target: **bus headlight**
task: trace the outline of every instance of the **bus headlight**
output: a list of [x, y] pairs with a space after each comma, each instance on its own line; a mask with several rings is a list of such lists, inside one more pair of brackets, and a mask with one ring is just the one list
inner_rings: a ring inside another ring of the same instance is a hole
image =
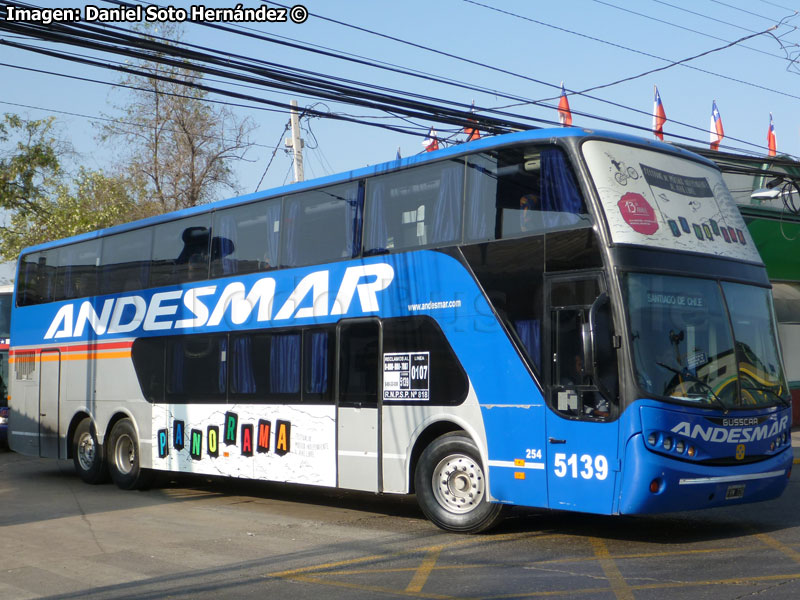
[[665, 450], [671, 450], [672, 446], [673, 446], [673, 442], [672, 438], [666, 437], [663, 442], [663, 446]]
[[676, 442], [675, 449], [676, 452], [681, 454], [684, 452], [685, 448], [685, 442], [682, 440], [680, 440]]
[[658, 439], [658, 435], [654, 432], [648, 436], [648, 440], [647, 440], [649, 445], [654, 446], [657, 444]]

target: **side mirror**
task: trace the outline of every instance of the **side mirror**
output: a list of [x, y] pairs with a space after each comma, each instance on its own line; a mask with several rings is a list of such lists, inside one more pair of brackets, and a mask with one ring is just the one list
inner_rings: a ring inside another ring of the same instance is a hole
[[591, 364], [591, 371], [594, 376], [596, 384], [600, 392], [610, 401], [616, 401], [618, 394], [618, 380], [617, 355], [614, 340], [613, 323], [609, 298], [607, 293], [603, 292], [594, 302], [590, 308], [587, 326], [588, 334], [584, 335], [584, 349], [587, 345], [586, 337], [590, 338], [588, 343], [590, 355], [586, 355], [587, 364]]

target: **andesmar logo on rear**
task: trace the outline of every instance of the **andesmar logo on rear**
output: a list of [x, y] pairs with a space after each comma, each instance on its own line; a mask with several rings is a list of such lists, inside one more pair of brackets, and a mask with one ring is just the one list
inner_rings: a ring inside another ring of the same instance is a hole
[[[332, 269], [313, 271], [300, 280], [273, 316], [273, 306], [277, 297], [281, 299], [287, 290], [286, 283], [292, 279], [288, 272], [282, 277], [246, 278], [223, 285], [208, 285], [151, 293], [141, 293], [106, 299], [98, 313], [90, 301], [69, 303], [62, 306], [50, 323], [44, 339], [57, 339], [81, 337], [90, 329], [98, 336], [162, 331], [174, 329], [218, 328], [226, 316], [229, 324], [242, 325], [255, 318], [255, 322], [278, 321], [349, 314], [356, 293], [358, 294], [358, 314], [376, 313], [379, 309], [378, 292], [388, 288], [394, 278], [394, 269], [389, 263], [374, 263], [347, 267], [342, 275], [333, 302], [329, 300], [330, 282]], [[245, 284], [246, 280], [253, 282], [248, 289]]]

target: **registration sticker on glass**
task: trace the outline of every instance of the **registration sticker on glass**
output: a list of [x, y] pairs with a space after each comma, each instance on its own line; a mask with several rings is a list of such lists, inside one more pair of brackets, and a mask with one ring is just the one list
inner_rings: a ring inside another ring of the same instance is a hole
[[430, 352], [410, 352], [408, 353], [384, 353], [383, 358], [383, 401], [389, 401], [419, 400], [427, 402], [430, 398]]
[[734, 485], [728, 486], [725, 496], [726, 500], [737, 499], [743, 498], [744, 494], [745, 487], [744, 483], [739, 485]]

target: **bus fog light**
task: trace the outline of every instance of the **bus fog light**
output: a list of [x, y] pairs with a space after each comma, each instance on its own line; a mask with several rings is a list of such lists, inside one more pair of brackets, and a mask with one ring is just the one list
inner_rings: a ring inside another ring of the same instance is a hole
[[659, 492], [662, 486], [662, 482], [659, 478], [655, 478], [657, 479], [652, 480], [649, 486], [649, 489], [651, 493], [655, 494]]
[[671, 450], [671, 449], [673, 445], [673, 440], [670, 438], [665, 438], [663, 442], [663, 446], [665, 450]]
[[676, 452], [683, 454], [681, 453], [683, 453], [685, 449], [685, 445], [684, 441], [680, 440], [676, 442], [675, 448]]
[[647, 440], [649, 445], [653, 446], [657, 445], [658, 437], [656, 433], [652, 433], [648, 436], [648, 440]]
[[687, 454], [689, 457], [693, 457], [696, 455], [696, 451], [695, 447], [690, 445], [687, 450]]

